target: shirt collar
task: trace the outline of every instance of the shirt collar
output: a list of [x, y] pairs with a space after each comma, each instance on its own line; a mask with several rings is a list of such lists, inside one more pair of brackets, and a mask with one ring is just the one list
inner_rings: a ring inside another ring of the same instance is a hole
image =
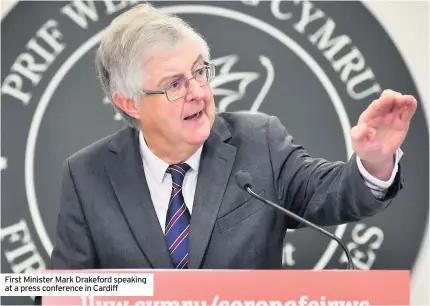
[[[150, 171], [158, 182], [162, 183], [166, 174], [166, 171], [170, 165], [155, 155], [149, 148], [143, 136], [142, 131], [139, 131], [139, 143], [141, 156], [144, 161], [146, 161]], [[198, 173], [203, 145], [185, 162], [192, 168], [190, 169]]]

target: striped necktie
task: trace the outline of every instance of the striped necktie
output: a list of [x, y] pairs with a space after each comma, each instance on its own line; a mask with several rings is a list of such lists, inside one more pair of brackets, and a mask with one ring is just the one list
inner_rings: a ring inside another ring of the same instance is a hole
[[182, 184], [186, 173], [190, 168], [189, 164], [184, 163], [180, 164], [172, 165], [168, 167], [168, 172], [170, 172], [172, 177], [172, 191], [166, 218], [165, 237], [174, 266], [178, 269], [183, 269], [188, 267], [188, 245], [189, 241], [188, 237], [190, 222], [190, 214], [185, 204], [182, 192]]

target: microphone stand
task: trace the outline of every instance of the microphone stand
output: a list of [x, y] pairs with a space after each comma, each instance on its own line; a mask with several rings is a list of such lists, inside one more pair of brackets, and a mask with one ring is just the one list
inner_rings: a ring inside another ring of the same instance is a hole
[[357, 269], [353, 262], [351, 255], [349, 251], [343, 242], [335, 235], [327, 231], [322, 228], [317, 226], [303, 218], [274, 203], [270, 201], [265, 199], [259, 195], [253, 192], [249, 186], [245, 186], [246, 191], [256, 198], [265, 203], [281, 211], [292, 218], [297, 220], [328, 236], [336, 241], [343, 249], [346, 255], [348, 260], [348, 264], [347, 269], [350, 270], [357, 270]]

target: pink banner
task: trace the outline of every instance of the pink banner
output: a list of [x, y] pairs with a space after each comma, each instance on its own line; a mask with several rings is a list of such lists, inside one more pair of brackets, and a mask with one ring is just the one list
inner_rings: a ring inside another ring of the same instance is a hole
[[[100, 306], [104, 305], [141, 306], [153, 305], [192, 306], [204, 305], [259, 306], [294, 306], [298, 305], [321, 306], [409, 305], [409, 287], [410, 275], [409, 271], [349, 271], [337, 270], [333, 271], [271, 270], [126, 270], [80, 270], [76, 271], [46, 271], [46, 273], [64, 274], [69, 273], [74, 274], [103, 273], [114, 278], [116, 273], [124, 274], [129, 272], [133, 275], [145, 274], [153, 276], [153, 296], [113, 296], [106, 290], [106, 296], [93, 296], [87, 292], [82, 296], [66, 296], [67, 292], [58, 293], [64, 296], [45, 296], [42, 301], [44, 305], [71, 305]], [[123, 283], [119, 286], [128, 286]]]

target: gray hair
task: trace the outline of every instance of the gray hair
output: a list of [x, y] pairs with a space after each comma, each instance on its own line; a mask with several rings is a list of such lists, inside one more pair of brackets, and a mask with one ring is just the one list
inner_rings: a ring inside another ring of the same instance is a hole
[[139, 128], [139, 122], [118, 107], [113, 101], [112, 96], [117, 90], [123, 97], [132, 99], [137, 103], [140, 99], [145, 78], [145, 73], [141, 70], [144, 63], [157, 52], [171, 48], [185, 39], [193, 39], [200, 43], [204, 60], [209, 61], [209, 47], [204, 38], [186, 22], [180, 18], [157, 9], [149, 4], [145, 3], [137, 5], [115, 18], [107, 28], [104, 33], [97, 51], [95, 61], [97, 70], [104, 93], [109, 99], [114, 108], [128, 125], [134, 128]]

